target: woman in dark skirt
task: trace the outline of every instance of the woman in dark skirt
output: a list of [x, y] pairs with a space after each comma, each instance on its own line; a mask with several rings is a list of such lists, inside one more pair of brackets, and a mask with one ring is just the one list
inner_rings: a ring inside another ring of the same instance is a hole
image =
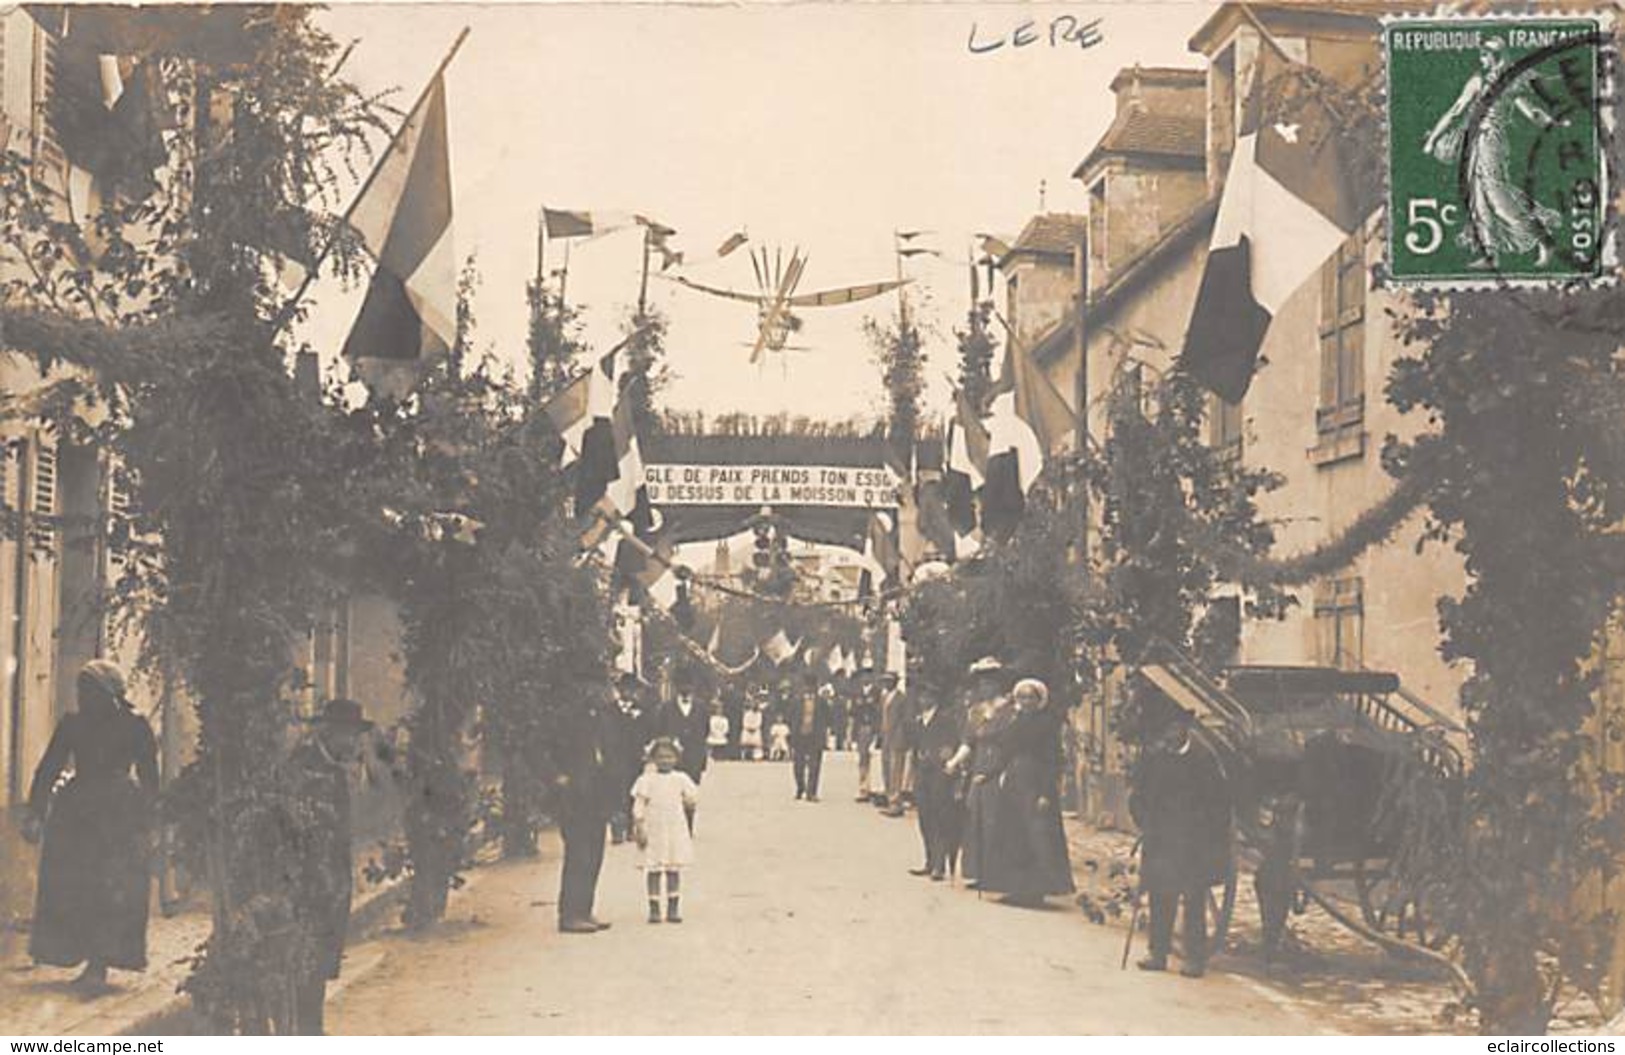
[[1014, 707], [1005, 692], [1009, 684], [1004, 666], [996, 657], [985, 657], [971, 666], [969, 697], [965, 725], [965, 742], [947, 767], [956, 773], [968, 768], [970, 776], [965, 801], [961, 873], [969, 886], [979, 887], [994, 849], [998, 794], [997, 780], [1005, 765], [1003, 739], [1015, 716]]
[[981, 890], [1005, 894], [1004, 903], [1029, 906], [1040, 905], [1046, 896], [1073, 893], [1074, 885], [1059, 805], [1059, 792], [1064, 759], [1062, 716], [1050, 705], [1047, 687], [1035, 678], [1018, 682], [1012, 693], [1015, 717], [1001, 739], [1005, 765], [999, 777], [992, 847], [981, 869]]
[[[123, 675], [112, 663], [100, 659], [86, 664], [77, 678], [77, 710], [62, 717], [35, 774], [29, 798], [30, 828], [43, 833], [30, 951], [35, 962], [60, 967], [86, 966], [77, 983], [92, 990], [105, 986], [108, 969], [141, 970], [146, 967], [146, 934], [151, 876], [148, 847], [151, 804], [157, 789], [156, 745], [150, 726], [128, 703]], [[59, 786], [60, 779], [71, 770], [71, 777]]]

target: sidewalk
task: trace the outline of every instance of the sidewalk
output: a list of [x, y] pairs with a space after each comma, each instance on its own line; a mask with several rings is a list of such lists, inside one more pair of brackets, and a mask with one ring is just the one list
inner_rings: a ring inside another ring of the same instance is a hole
[[[109, 977], [115, 991], [89, 1000], [69, 985], [79, 970], [34, 966], [27, 956], [27, 934], [12, 932], [0, 934], [0, 1036], [51, 1037], [185, 1032], [190, 1020], [190, 1000], [177, 989], [190, 972], [190, 958], [207, 938], [212, 924], [206, 906], [200, 904], [168, 918], [154, 912], [148, 930], [148, 970], [138, 973], [113, 971]], [[396, 883], [385, 886], [358, 886], [351, 926], [351, 945], [358, 944], [367, 936], [396, 922], [405, 884]], [[357, 965], [346, 959], [346, 976]]]
[[[1288, 917], [1288, 937], [1272, 961], [1266, 962], [1262, 953], [1260, 916], [1250, 875], [1240, 876], [1226, 951], [1215, 958], [1212, 970], [1239, 977], [1345, 1032], [1390, 1035], [1458, 1032], [1465, 1024], [1453, 1018], [1454, 991], [1436, 968], [1391, 957], [1351, 932], [1311, 903], [1303, 914]], [[1096, 829], [1069, 815], [1065, 823], [1079, 893], [1078, 905], [1093, 921], [1124, 934], [1128, 925], [1135, 883], [1132, 854], [1135, 838], [1131, 833]], [[1563, 1001], [1550, 1025], [1550, 1033], [1595, 1033], [1603, 1024], [1592, 1002], [1579, 995]], [[1131, 961], [1146, 952], [1143, 929], [1135, 938]]]

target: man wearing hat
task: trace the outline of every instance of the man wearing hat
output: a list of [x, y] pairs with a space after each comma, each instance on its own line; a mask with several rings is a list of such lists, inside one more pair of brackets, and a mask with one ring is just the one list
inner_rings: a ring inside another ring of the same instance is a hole
[[1183, 901], [1183, 973], [1190, 978], [1203, 975], [1208, 954], [1205, 915], [1209, 887], [1223, 880], [1230, 862], [1232, 813], [1228, 786], [1216, 756], [1193, 736], [1194, 715], [1178, 707], [1147, 744], [1136, 770], [1129, 805], [1131, 815], [1142, 832], [1140, 882], [1149, 899], [1150, 953], [1137, 966], [1147, 971], [1166, 971], [1176, 911]]
[[871, 667], [865, 666], [859, 671], [851, 713], [852, 735], [857, 756], [858, 782], [856, 801], [863, 802], [871, 800], [873, 795], [871, 775], [873, 750], [876, 744], [879, 720], [878, 697]]
[[625, 766], [616, 753], [618, 730], [609, 702], [600, 699], [589, 689], [581, 699], [563, 713], [553, 761], [558, 799], [559, 830], [564, 846], [558, 902], [558, 927], [563, 934], [594, 934], [611, 926], [594, 917], [596, 890], [604, 858], [610, 819], [629, 790], [623, 785]]
[[804, 672], [801, 691], [791, 708], [791, 741], [793, 768], [797, 798], [812, 802], [818, 801], [818, 791], [823, 756], [830, 731], [832, 690], [828, 685], [819, 688], [816, 673]]
[[962, 835], [964, 807], [959, 793], [961, 781], [950, 767], [963, 742], [964, 709], [935, 678], [927, 684], [922, 672], [915, 674], [913, 697], [915, 704], [910, 735], [918, 821], [925, 859], [921, 868], [911, 870], [913, 875], [928, 876], [934, 881], [943, 881], [957, 866]]
[[328, 702], [310, 724], [310, 732], [289, 756], [290, 780], [297, 819], [303, 826], [290, 871], [296, 888], [291, 892], [297, 920], [311, 939], [312, 957], [306, 961], [306, 971], [295, 986], [293, 1031], [298, 1035], [323, 1035], [326, 988], [328, 981], [339, 976], [347, 934], [353, 888], [352, 822], [349, 771], [358, 759], [361, 737], [373, 728], [356, 701], [337, 698]]
[[674, 740], [680, 748], [681, 755], [678, 768], [684, 772], [697, 784], [701, 782], [708, 760], [707, 740], [709, 728], [709, 717], [706, 709], [699, 706], [694, 696], [693, 674], [680, 670], [675, 680], [675, 699], [658, 705], [649, 718], [646, 742], [663, 737]]
[[910, 701], [906, 692], [900, 687], [898, 675], [891, 670], [881, 675], [882, 690], [879, 702], [883, 776], [887, 807], [886, 816], [899, 817], [904, 814], [903, 797], [909, 790], [909, 727], [912, 717]]

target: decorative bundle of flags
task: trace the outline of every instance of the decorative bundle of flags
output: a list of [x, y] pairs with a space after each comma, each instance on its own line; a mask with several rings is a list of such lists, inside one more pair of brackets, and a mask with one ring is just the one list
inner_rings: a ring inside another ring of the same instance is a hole
[[[643, 214], [620, 211], [582, 210], [566, 210], [543, 207], [543, 227], [547, 238], [563, 240], [596, 238], [636, 226], [644, 229], [646, 243], [650, 252], [660, 260], [659, 271], [664, 272], [687, 263], [687, 253], [670, 245], [677, 230]], [[742, 229], [730, 234], [714, 251], [715, 258], [724, 258], [749, 242], [749, 235]]]
[[574, 471], [574, 503], [578, 516], [589, 520], [583, 533], [583, 548], [598, 544], [608, 536], [614, 523], [624, 519], [630, 522], [639, 538], [653, 534], [654, 516], [648, 496], [632, 404], [619, 387], [618, 358], [625, 345], [624, 341], [552, 399], [544, 410], [563, 441], [560, 468]]
[[1270, 113], [1266, 93], [1295, 64], [1267, 34], [1258, 58], [1220, 202], [1209, 251], [1180, 360], [1187, 374], [1230, 403], [1240, 402], [1251, 384], [1261, 346], [1272, 320], [1285, 303], [1362, 223], [1369, 210], [1350, 178], [1351, 168], [1341, 156], [1335, 119], [1322, 102], [1307, 99], [1289, 116]]
[[860, 598], [867, 599], [875, 594], [877, 572], [881, 588], [900, 582], [902, 562], [898, 536], [898, 523], [895, 513], [876, 509], [869, 516], [865, 541], [865, 566], [860, 574], [858, 593]]
[[945, 558], [968, 559], [980, 550], [984, 537], [1004, 538], [1013, 533], [1024, 515], [1026, 497], [1050, 457], [1068, 448], [1075, 439], [1076, 415], [1023, 349], [1009, 347], [985, 422], [963, 391], [955, 391], [955, 412], [948, 424], [940, 495], [946, 511], [945, 523], [927, 525], [944, 535], [934, 540]]

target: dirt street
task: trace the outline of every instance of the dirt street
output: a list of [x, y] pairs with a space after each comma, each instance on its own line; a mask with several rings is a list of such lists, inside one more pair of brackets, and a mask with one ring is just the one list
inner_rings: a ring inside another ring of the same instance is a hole
[[913, 819], [888, 819], [852, 801], [856, 769], [849, 754], [829, 755], [821, 803], [795, 802], [788, 765], [736, 763], [714, 765], [703, 783], [695, 866], [685, 879], [685, 923], [649, 925], [633, 846], [611, 847], [600, 886], [598, 912], [614, 929], [591, 936], [560, 935], [554, 928], [559, 846], [550, 836], [540, 862], [487, 867], [469, 891], [454, 895], [448, 923], [423, 939], [388, 936], [351, 952], [358, 975], [335, 996], [329, 1028], [344, 1034], [709, 1033], [947, 1033], [1317, 1033], [1323, 1025], [1256, 983], [1215, 973], [1202, 980], [1119, 970], [1122, 931], [1093, 926], [1064, 898], [1048, 912], [1004, 907], [964, 889], [907, 875], [920, 853]]

